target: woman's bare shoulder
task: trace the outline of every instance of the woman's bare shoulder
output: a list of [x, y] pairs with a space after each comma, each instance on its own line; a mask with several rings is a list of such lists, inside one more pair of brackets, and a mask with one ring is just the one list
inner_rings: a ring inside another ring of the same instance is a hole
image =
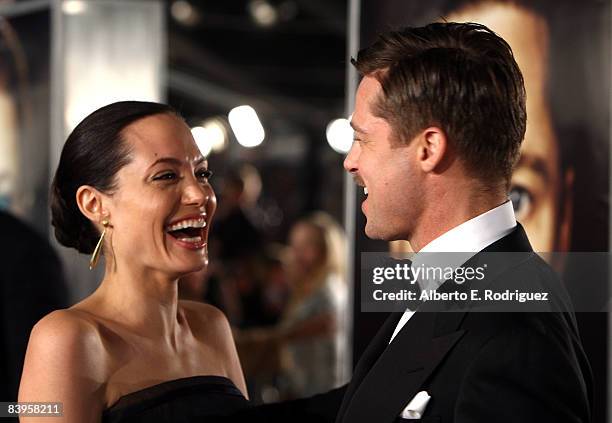
[[42, 353], [51, 359], [55, 356], [55, 360], [60, 360], [67, 366], [75, 365], [95, 368], [99, 366], [101, 359], [95, 353], [102, 353], [103, 350], [98, 327], [93, 319], [80, 311], [71, 309], [63, 309], [54, 311], [43, 318], [35, 325], [31, 333], [28, 349], [31, 353]]
[[76, 340], [77, 336], [81, 339], [82, 336], [89, 336], [93, 335], [97, 332], [95, 322], [80, 311], [73, 309], [60, 309], [50, 313], [37, 322], [32, 331], [32, 336], [41, 339], [41, 341], [50, 341], [54, 339], [61, 341]]
[[31, 333], [25, 360], [19, 395], [20, 401], [61, 401], [76, 415], [85, 415], [91, 411], [80, 410], [81, 405], [94, 409], [100, 409], [103, 399], [99, 393], [106, 379], [106, 369], [103, 350], [98, 333], [94, 324], [86, 318], [68, 309], [54, 311], [43, 318], [35, 325]]

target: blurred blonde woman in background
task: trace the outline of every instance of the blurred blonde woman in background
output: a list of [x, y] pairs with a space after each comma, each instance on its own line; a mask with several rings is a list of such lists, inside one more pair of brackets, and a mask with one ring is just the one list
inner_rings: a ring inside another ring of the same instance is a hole
[[345, 239], [341, 228], [329, 215], [319, 212], [297, 222], [291, 229], [289, 237], [289, 254], [288, 277], [291, 288], [291, 294], [280, 324], [280, 330], [284, 337], [286, 358], [283, 374], [289, 396], [301, 397], [325, 391], [342, 384], [342, 359], [344, 354], [343, 341], [346, 328], [345, 322], [347, 299], [347, 287], [345, 275]]
[[[257, 328], [235, 332], [241, 361], [251, 387], [250, 392], [264, 402], [301, 397], [325, 391], [342, 384], [342, 366], [345, 350], [344, 343], [346, 327], [344, 320], [346, 315], [347, 293], [344, 256], [345, 250], [345, 239], [341, 227], [327, 214], [319, 212], [295, 222], [289, 233], [289, 245], [281, 255], [284, 269], [284, 276], [289, 286], [290, 293], [278, 324], [271, 328]], [[274, 390], [267, 389], [271, 384], [275, 386]]]

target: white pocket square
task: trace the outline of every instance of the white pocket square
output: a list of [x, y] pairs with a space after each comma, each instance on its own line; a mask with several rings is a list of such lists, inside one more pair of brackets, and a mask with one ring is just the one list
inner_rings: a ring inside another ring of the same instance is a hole
[[420, 419], [422, 416], [431, 397], [426, 391], [419, 391], [403, 410], [400, 416], [404, 419]]

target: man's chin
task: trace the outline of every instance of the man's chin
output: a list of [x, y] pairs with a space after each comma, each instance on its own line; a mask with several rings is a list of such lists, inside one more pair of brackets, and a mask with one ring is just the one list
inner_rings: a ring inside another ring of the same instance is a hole
[[369, 239], [376, 240], [380, 240], [387, 241], [388, 239], [386, 234], [379, 228], [377, 228], [373, 225], [366, 223], [365, 230], [365, 234]]
[[386, 242], [395, 241], [403, 241], [407, 239], [405, 235], [395, 232], [390, 231], [386, 228], [377, 227], [370, 222], [366, 222], [366, 225], [364, 230], [365, 234], [369, 239], [375, 240], [388, 241]]

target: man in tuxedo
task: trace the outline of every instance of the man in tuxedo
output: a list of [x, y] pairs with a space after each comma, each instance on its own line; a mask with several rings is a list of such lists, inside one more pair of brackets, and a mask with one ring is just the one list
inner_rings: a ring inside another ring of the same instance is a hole
[[515, 220], [512, 204], [507, 197], [510, 178], [525, 131], [526, 117], [524, 80], [507, 43], [486, 27], [476, 24], [439, 23], [382, 34], [373, 45], [360, 51], [354, 63], [361, 75], [352, 122], [356, 137], [343, 165], [364, 190], [365, 198], [361, 207], [367, 219], [365, 230], [368, 237], [385, 240], [407, 239], [417, 253], [464, 252], [470, 264], [492, 262], [485, 279], [467, 287], [448, 280], [436, 288], [440, 291], [485, 287], [498, 292], [516, 288], [551, 293], [549, 300], [538, 312], [479, 312], [468, 304], [454, 312], [443, 311], [449, 304], [425, 302], [415, 310], [391, 315], [363, 354], [348, 385], [320, 396], [250, 410], [251, 418], [272, 421], [391, 422], [419, 418], [424, 422], [589, 422], [592, 378], [565, 292], [550, 267], [534, 253], [522, 228]]

